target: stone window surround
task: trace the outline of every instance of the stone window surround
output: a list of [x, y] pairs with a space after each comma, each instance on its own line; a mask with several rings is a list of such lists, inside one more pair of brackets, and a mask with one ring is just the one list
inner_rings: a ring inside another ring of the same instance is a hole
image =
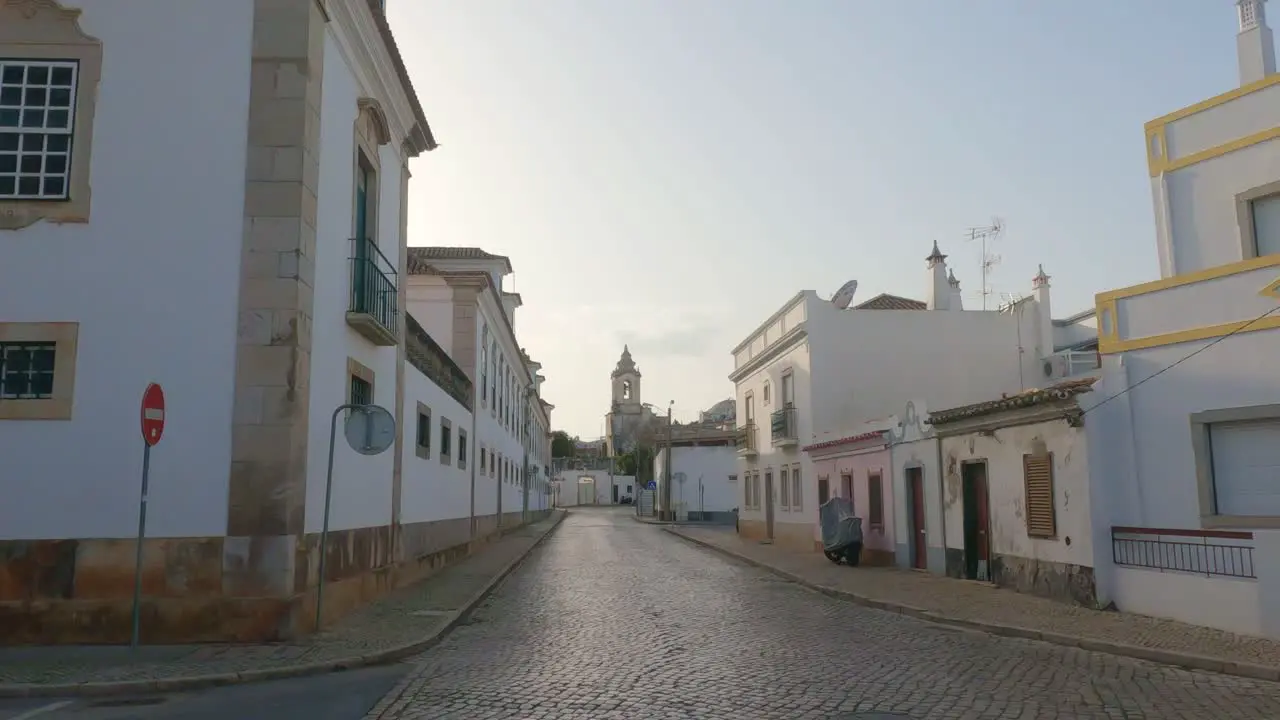
[[356, 377], [370, 384], [372, 398], [374, 398], [376, 404], [376, 376], [373, 370], [352, 358], [348, 356], [346, 368], [346, 402], [351, 404], [352, 400], [350, 386], [350, 377]]
[[1235, 196], [1236, 215], [1240, 241], [1241, 259], [1246, 260], [1258, 257], [1253, 216], [1253, 203], [1280, 193], [1280, 180], [1252, 188], [1240, 193]]
[[[797, 463], [791, 466], [792, 480], [792, 510], [798, 512], [803, 510], [803, 477], [801, 471], [801, 464]], [[794, 491], [798, 489], [802, 491], [799, 494]]]
[[770, 403], [771, 395], [771, 387], [770, 382], [766, 379], [763, 384], [762, 389], [762, 405], [767, 407]]
[[1199, 504], [1200, 523], [1202, 528], [1209, 529], [1235, 528], [1244, 529], [1280, 529], [1280, 516], [1253, 516], [1221, 515], [1217, 513], [1211, 450], [1210, 429], [1213, 424], [1273, 420], [1280, 419], [1280, 404], [1262, 405], [1225, 408], [1192, 413], [1189, 417]]
[[432, 412], [430, 407], [421, 402], [416, 402], [416, 410], [419, 424], [425, 417], [426, 427], [426, 433], [427, 445], [420, 444], [420, 439], [422, 436], [420, 432], [415, 434], [415, 456], [421, 459], [430, 459], [431, 449], [430, 444], [432, 436]]
[[[18, 230], [44, 220], [55, 223], [88, 223], [90, 218], [91, 202], [90, 174], [93, 132], [97, 95], [102, 72], [103, 48], [100, 40], [84, 33], [79, 24], [81, 10], [64, 7], [53, 0], [2, 0], [0, 4], [0, 55], [25, 60], [48, 60], [77, 61], [78, 67], [68, 185], [68, 197], [65, 201], [37, 200], [0, 201], [0, 230]], [[70, 407], [65, 411], [69, 419]]]
[[[378, 219], [379, 199], [381, 188], [381, 169], [378, 148], [390, 142], [391, 137], [388, 122], [379, 103], [372, 98], [362, 97], [357, 102], [358, 111], [354, 129], [355, 145], [352, 169], [353, 177], [362, 166], [369, 174], [371, 182], [366, 187], [365, 223], [367, 235], [376, 243], [379, 237]], [[356, 222], [356, 183], [352, 184], [352, 237], [355, 238]]]
[[71, 420], [73, 413], [79, 322], [5, 322], [0, 324], [0, 342], [55, 342], [54, 379], [52, 398], [39, 399], [0, 400], [0, 420]]
[[[447, 418], [441, 416], [440, 421], [441, 446], [438, 452], [439, 459], [442, 465], [452, 465], [452, 457], [453, 423]], [[446, 443], [446, 438], [450, 441]]]
[[784, 465], [779, 468], [779, 508], [783, 510], [790, 510], [790, 493], [791, 489], [790, 470], [789, 466]]

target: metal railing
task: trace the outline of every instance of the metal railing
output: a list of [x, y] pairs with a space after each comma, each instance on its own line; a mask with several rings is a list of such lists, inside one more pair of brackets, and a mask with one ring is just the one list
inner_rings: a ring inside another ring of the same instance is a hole
[[755, 452], [758, 450], [757, 443], [757, 425], [753, 422], [749, 422], [736, 429], [735, 440], [735, 446], [737, 450], [742, 451]]
[[394, 265], [381, 251], [371, 238], [353, 238], [351, 255], [352, 280], [349, 312], [366, 314], [372, 317], [383, 327], [394, 334], [398, 331], [397, 283], [398, 275]]
[[1253, 560], [1253, 546], [1242, 541], [1253, 541], [1252, 532], [1112, 526], [1113, 561], [1115, 565], [1203, 575], [1209, 577], [1256, 578]]
[[793, 404], [771, 413], [771, 437], [774, 444], [786, 441], [796, 440], [798, 437], [796, 423], [796, 410]]

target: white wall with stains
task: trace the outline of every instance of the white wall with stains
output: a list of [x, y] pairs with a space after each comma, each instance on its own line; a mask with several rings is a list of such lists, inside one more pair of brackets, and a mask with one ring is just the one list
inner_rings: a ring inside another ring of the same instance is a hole
[[[988, 490], [990, 511], [989, 535], [992, 555], [1005, 555], [1047, 562], [1094, 567], [1088, 448], [1084, 429], [1070, 427], [1062, 418], [1038, 423], [997, 429], [987, 434], [978, 432], [941, 439], [945, 478], [943, 499], [948, 548], [963, 548], [964, 527], [961, 465], [967, 461], [985, 461], [987, 465]], [[1054, 495], [1057, 537], [1048, 539], [1028, 537], [1026, 524], [1023, 455], [1044, 452], [1052, 452]]]

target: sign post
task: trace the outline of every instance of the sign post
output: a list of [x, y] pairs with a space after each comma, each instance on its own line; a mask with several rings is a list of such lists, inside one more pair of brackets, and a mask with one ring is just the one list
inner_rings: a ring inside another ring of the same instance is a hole
[[163, 389], [159, 384], [151, 383], [146, 388], [142, 396], [141, 409], [141, 430], [144, 443], [135, 566], [135, 582], [132, 609], [132, 624], [131, 647], [135, 648], [139, 645], [141, 595], [143, 566], [143, 547], [146, 529], [146, 513], [148, 500], [149, 466], [151, 448], [160, 442], [165, 426], [165, 402]]

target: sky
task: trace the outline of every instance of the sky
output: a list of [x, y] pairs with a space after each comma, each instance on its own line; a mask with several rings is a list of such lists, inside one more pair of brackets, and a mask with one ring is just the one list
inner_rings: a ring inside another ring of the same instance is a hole
[[506, 282], [524, 298], [514, 322], [519, 341], [542, 366], [553, 426], [584, 438], [601, 436], [610, 400], [610, 376], [625, 342], [643, 373], [642, 399], [662, 408], [674, 399], [676, 419], [686, 421], [733, 392], [731, 350], [800, 289], [828, 297], [848, 279], [859, 280], [858, 300], [884, 292], [925, 299], [925, 258], [936, 239], [964, 288], [966, 308], [980, 307], [980, 246], [965, 239], [966, 230], [1002, 218], [1006, 229], [991, 251], [1001, 256], [989, 280], [995, 303], [1003, 293], [1027, 294], [1038, 263], [1052, 278], [1054, 312], [1059, 318], [1092, 307], [1094, 293], [1159, 277], [1143, 140], [1142, 123], [1237, 86], [1233, 0], [539, 0], [388, 0], [388, 14], [439, 147], [411, 164], [409, 244], [477, 246], [510, 257], [515, 272]]

